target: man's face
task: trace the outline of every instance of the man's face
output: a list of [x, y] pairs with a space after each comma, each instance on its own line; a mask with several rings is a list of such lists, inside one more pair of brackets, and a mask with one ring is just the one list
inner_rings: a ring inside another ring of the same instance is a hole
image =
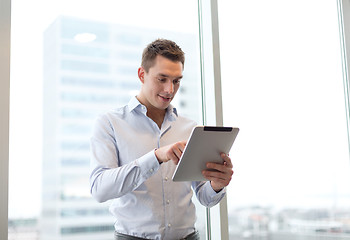
[[183, 67], [182, 62], [174, 62], [162, 56], [158, 55], [155, 60], [154, 66], [149, 69], [148, 74], [141, 66], [137, 72], [142, 83], [141, 91], [138, 97], [142, 104], [143, 104], [149, 109], [155, 108], [159, 110], [163, 110], [167, 108], [174, 97], [180, 85], [180, 81], [182, 77]]

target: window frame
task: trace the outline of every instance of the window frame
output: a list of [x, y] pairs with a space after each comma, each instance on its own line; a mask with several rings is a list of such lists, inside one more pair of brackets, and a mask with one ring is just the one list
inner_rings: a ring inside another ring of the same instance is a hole
[[[209, 124], [222, 125], [222, 103], [221, 92], [220, 59], [219, 37], [217, 0], [198, 0], [199, 9], [201, 13], [199, 17], [202, 44], [201, 49], [202, 87], [203, 115], [204, 123]], [[1, 114], [0, 129], [0, 191], [2, 194], [0, 196], [0, 239], [8, 239], [8, 205], [9, 161], [9, 124], [10, 70], [10, 40], [11, 18], [11, 0], [0, 0], [0, 68], [0, 110]], [[350, 102], [349, 98], [350, 86], [349, 82], [350, 56], [350, 0], [338, 0], [338, 6], [340, 38], [342, 50], [343, 75], [348, 127], [348, 137], [350, 126]], [[225, 197], [221, 202], [218, 210], [215, 209], [207, 210], [208, 226], [207, 225], [208, 233], [207, 238], [211, 239], [212, 233], [216, 233], [216, 229], [212, 229], [213, 224], [210, 221], [210, 214], [219, 214], [220, 218], [220, 235], [221, 239], [228, 239], [227, 199]], [[204, 69], [204, 62], [206, 66], [212, 66]], [[211, 24], [205, 24], [208, 20]], [[209, 105], [211, 101], [215, 104]], [[205, 51], [203, 46], [206, 46]]]
[[347, 126], [348, 145], [349, 151], [350, 156], [350, 81], [350, 75], [349, 71], [350, 67], [350, 0], [337, 0], [338, 13], [339, 35], [340, 40], [342, 67], [343, 80], [344, 96]]
[[[223, 126], [223, 111], [222, 102], [221, 79], [220, 53], [219, 38], [218, 5], [218, 0], [198, 0], [198, 4], [200, 47], [200, 66], [201, 70], [202, 94], [203, 125], [219, 126]], [[207, 231], [206, 235], [208, 240], [220, 238], [221, 239], [229, 239], [228, 224], [227, 195], [220, 201], [219, 205], [210, 209], [206, 208], [206, 227]], [[215, 216], [215, 219], [220, 219], [220, 224], [213, 224], [211, 216]]]
[[8, 194], [9, 172], [9, 107], [10, 85], [10, 38], [11, 16], [11, 0], [1, 0], [0, 3], [0, 74], [0, 110], [1, 114], [0, 129], [0, 192], [1, 190], [0, 199], [0, 239], [8, 239]]

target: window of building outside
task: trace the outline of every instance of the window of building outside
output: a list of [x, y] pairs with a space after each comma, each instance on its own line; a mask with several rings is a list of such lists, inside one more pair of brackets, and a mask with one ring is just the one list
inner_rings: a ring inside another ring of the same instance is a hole
[[[128, 103], [131, 97], [137, 95], [140, 85], [137, 75], [137, 70], [140, 65], [142, 50], [148, 43], [158, 38], [172, 39], [180, 45], [186, 54], [186, 63], [181, 88], [173, 102], [180, 114], [192, 118], [200, 124], [202, 116], [200, 90], [200, 59], [199, 55], [197, 1], [163, 1], [159, 0], [145, 1], [115, 1], [111, 0], [93, 1], [70, 0], [50, 1], [35, 1], [12, 0], [11, 83], [10, 134], [9, 233], [8, 239], [44, 240], [49, 239], [111, 239], [113, 235], [113, 226], [114, 220], [108, 211], [108, 203], [101, 204], [94, 201], [89, 192], [89, 140], [94, 120], [99, 114]], [[194, 200], [197, 207], [197, 227], [205, 240], [205, 209]]]
[[231, 150], [230, 155], [233, 161], [235, 173], [228, 189], [228, 210], [230, 239], [276, 239], [280, 240], [301, 239], [305, 240], [324, 239], [350, 239], [350, 170], [342, 71], [337, 8], [337, 1], [281, 1], [275, 0], [257, 1], [237, 1], [219, 1], [219, 15], [224, 125], [240, 127], [240, 132]]

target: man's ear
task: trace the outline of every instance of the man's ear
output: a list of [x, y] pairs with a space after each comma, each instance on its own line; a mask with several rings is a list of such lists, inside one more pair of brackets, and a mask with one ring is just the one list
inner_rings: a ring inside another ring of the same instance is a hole
[[144, 83], [144, 79], [145, 71], [143, 67], [139, 67], [138, 70], [138, 76], [141, 82]]

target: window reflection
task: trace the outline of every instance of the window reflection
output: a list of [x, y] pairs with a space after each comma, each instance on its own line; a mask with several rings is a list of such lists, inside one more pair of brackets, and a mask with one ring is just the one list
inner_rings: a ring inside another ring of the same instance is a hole
[[[348, 151], [345, 108], [342, 83], [340, 49], [338, 34], [337, 2], [297, 1], [287, 3], [272, 1], [237, 1], [229, 2], [221, 1], [219, 5], [220, 27], [220, 37], [224, 115], [224, 125], [240, 126], [240, 135], [233, 147], [230, 155], [234, 163], [235, 173], [228, 193], [229, 225], [230, 239], [276, 239], [281, 240], [350, 239], [349, 185], [350, 171]], [[230, 13], [225, 9], [234, 9]]]
[[[88, 185], [89, 163], [89, 139], [93, 121], [98, 114], [127, 103], [131, 96], [137, 95], [140, 85], [137, 78], [137, 69], [140, 65], [142, 50], [149, 42], [159, 37], [172, 39], [178, 43], [186, 53], [186, 68], [181, 87], [187, 90], [177, 94], [174, 104], [181, 114], [201, 122], [201, 112], [199, 66], [199, 54], [196, 40], [197, 28], [189, 29], [187, 24], [181, 29], [173, 30], [167, 26], [166, 30], [156, 28], [154, 23], [148, 27], [131, 26], [124, 18], [121, 24], [61, 15], [48, 24], [43, 33], [39, 31], [38, 39], [43, 39], [43, 66], [38, 66], [37, 61], [26, 61], [26, 64], [36, 64], [31, 67], [44, 75], [42, 82], [38, 79], [39, 84], [32, 79], [31, 87], [43, 89], [43, 111], [32, 115], [44, 120], [37, 132], [43, 131], [43, 151], [42, 162], [37, 169], [27, 168], [34, 174], [41, 177], [42, 183], [40, 196], [42, 204], [37, 212], [28, 216], [16, 213], [15, 208], [20, 209], [14, 201], [10, 201], [9, 230], [9, 239], [43, 240], [48, 239], [88, 239], [111, 239], [113, 235], [113, 226], [114, 220], [108, 212], [108, 204], [97, 204], [90, 196]], [[198, 229], [205, 235], [205, 224], [204, 208], [198, 208]], [[41, 142], [34, 139], [26, 144], [40, 149]], [[190, 16], [184, 18], [188, 20], [193, 17], [196, 23], [196, 6]], [[12, 199], [19, 199], [12, 184]], [[91, 36], [95, 36], [87, 41], [76, 36]], [[19, 78], [13, 78], [10, 83], [15, 86], [16, 81], [20, 82]], [[30, 109], [29, 101], [20, 105]], [[21, 159], [17, 158], [9, 161], [21, 163]], [[32, 201], [31, 196], [27, 197], [28, 204]], [[13, 46], [17, 47], [21, 41], [18, 40]], [[176, 19], [176, 25], [183, 24]], [[35, 92], [30, 87], [27, 92]], [[12, 179], [16, 180], [16, 175], [12, 174]], [[14, 5], [14, 13], [18, 11]], [[21, 94], [21, 102], [25, 98]], [[35, 189], [40, 187], [32, 184]], [[13, 56], [14, 61], [19, 59]]]
[[107, 58], [110, 56], [110, 52], [106, 49], [94, 47], [90, 47], [77, 45], [67, 44], [62, 44], [62, 53], [65, 54], [70, 55], [90, 57], [99, 58]]

